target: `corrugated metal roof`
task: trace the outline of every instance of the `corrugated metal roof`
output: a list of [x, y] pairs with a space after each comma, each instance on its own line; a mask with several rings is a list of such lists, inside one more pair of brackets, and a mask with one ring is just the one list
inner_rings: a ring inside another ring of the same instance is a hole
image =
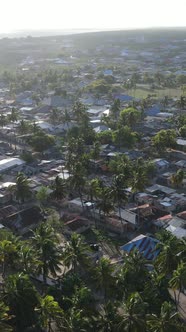
[[129, 253], [133, 250], [136, 249], [138, 249], [140, 253], [144, 256], [145, 259], [149, 260], [153, 260], [157, 257], [159, 253], [159, 249], [156, 249], [156, 246], [159, 241], [155, 239], [141, 234], [142, 235], [140, 235], [132, 240], [125, 245], [119, 248], [122, 250]]
[[0, 160], [0, 172], [15, 166], [17, 166], [25, 164], [26, 163], [22, 160], [18, 158], [8, 158], [6, 159]]

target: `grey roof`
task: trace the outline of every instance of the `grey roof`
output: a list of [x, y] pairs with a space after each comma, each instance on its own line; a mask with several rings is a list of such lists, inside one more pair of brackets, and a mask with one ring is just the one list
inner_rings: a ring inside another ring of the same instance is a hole
[[186, 237], [186, 229], [180, 228], [182, 227], [177, 227], [170, 225], [165, 229], [167, 230], [172, 233], [172, 234], [178, 238], [181, 238]]
[[158, 191], [160, 191], [166, 194], [171, 194], [176, 192], [176, 190], [168, 187], [157, 184], [156, 184], [152, 186], [147, 188], [146, 189], [147, 192], [152, 193]]
[[186, 220], [181, 219], [181, 218], [174, 216], [176, 217], [174, 217], [169, 221], [169, 225], [176, 227], [182, 227], [186, 226]]
[[6, 159], [0, 160], [0, 172], [3, 171], [5, 171], [12, 167], [22, 165], [26, 163], [22, 160], [18, 158], [8, 158]]
[[[135, 225], [136, 223], [136, 219], [137, 215], [134, 213], [128, 210], [121, 209], [121, 217], [122, 219]], [[119, 211], [115, 214], [119, 217], [120, 216]]]
[[176, 142], [177, 142], [177, 144], [182, 146], [186, 146], [186, 140], [182, 139], [183, 138], [178, 138]]

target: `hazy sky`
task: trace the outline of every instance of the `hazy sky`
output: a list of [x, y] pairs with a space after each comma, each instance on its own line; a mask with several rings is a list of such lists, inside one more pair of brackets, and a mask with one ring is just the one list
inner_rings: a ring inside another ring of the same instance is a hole
[[0, 33], [8, 32], [17, 30], [28, 29], [62, 29], [88, 28], [96, 29], [110, 28], [108, 29], [117, 28], [154, 27], [161, 26], [186, 26], [186, 0], [0, 0], [0, 11], [1, 15], [0, 24]]

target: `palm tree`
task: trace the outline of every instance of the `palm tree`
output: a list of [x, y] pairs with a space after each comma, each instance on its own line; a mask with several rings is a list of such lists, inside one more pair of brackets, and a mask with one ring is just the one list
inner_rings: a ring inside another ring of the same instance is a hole
[[100, 195], [99, 202], [98, 200], [97, 206], [99, 210], [99, 213], [103, 212], [105, 218], [112, 210], [113, 212], [114, 207], [112, 197], [111, 199], [111, 195], [110, 188], [108, 187], [103, 187], [101, 190]]
[[85, 105], [80, 102], [76, 102], [73, 107], [73, 115], [75, 119], [78, 122], [76, 123], [81, 123], [82, 119], [86, 114], [87, 116], [86, 109], [87, 109]]
[[34, 233], [33, 231], [32, 243], [38, 254], [38, 258], [42, 263], [43, 264], [38, 266], [38, 272], [42, 273], [44, 285], [46, 285], [46, 279], [49, 273], [56, 277], [57, 273], [61, 271], [60, 266], [61, 259], [61, 255], [59, 251], [58, 246], [59, 241], [55, 233], [53, 228], [49, 225], [44, 223], [41, 223]]
[[167, 238], [164, 237], [164, 240], [159, 242], [157, 245], [157, 249], [161, 250], [160, 251], [160, 252], [157, 258], [156, 257], [155, 265], [158, 271], [164, 274], [165, 275], [170, 276], [174, 270], [176, 270], [180, 259], [178, 254], [177, 256], [177, 252], [179, 249], [178, 242], [177, 238], [176, 238], [172, 235], [167, 234]]
[[63, 311], [60, 307], [57, 301], [54, 300], [53, 296], [47, 295], [43, 298], [40, 298], [40, 302], [36, 310], [39, 314], [40, 326], [41, 324], [42, 328], [46, 329], [46, 331], [51, 332], [53, 331], [52, 326], [53, 324], [58, 322], [59, 323], [61, 324], [62, 321], [64, 316]]
[[19, 247], [18, 254], [18, 266], [19, 270], [20, 270], [27, 274], [34, 274], [36, 271], [38, 267], [38, 265], [40, 265], [43, 263], [38, 260], [36, 251], [34, 249], [28, 241], [28, 243], [24, 242], [23, 241]]
[[139, 293], [135, 292], [137, 293], [132, 293], [127, 300], [123, 305], [121, 308], [120, 321], [117, 327], [116, 331], [121, 332], [125, 331], [128, 332], [143, 332], [147, 331], [146, 326], [146, 314], [147, 304], [143, 302], [143, 301]]
[[11, 111], [11, 114], [9, 116], [9, 120], [14, 123], [15, 122], [17, 121], [19, 116], [18, 117], [18, 113], [17, 110], [13, 107]]
[[120, 319], [118, 312], [118, 304], [114, 302], [109, 301], [103, 306], [102, 306], [98, 316], [96, 324], [97, 328], [98, 331], [105, 332], [109, 332], [116, 331], [116, 328], [119, 322], [119, 317]]
[[164, 302], [161, 307], [161, 310], [160, 315], [156, 316], [158, 315], [152, 314], [147, 316], [147, 325], [149, 329], [149, 331], [156, 332], [176, 332], [181, 331], [181, 325], [178, 319], [178, 314], [174, 309], [174, 308], [171, 303], [167, 302]]
[[72, 189], [74, 189], [78, 194], [80, 198], [82, 204], [82, 208], [84, 208], [83, 199], [83, 192], [86, 181], [85, 180], [85, 169], [82, 164], [81, 162], [77, 162], [74, 166], [72, 175], [69, 178], [69, 183]]
[[8, 313], [9, 311], [9, 307], [5, 305], [5, 303], [1, 301], [0, 302], [0, 331], [6, 332], [10, 332], [14, 330], [13, 329], [7, 322], [10, 318]]
[[148, 183], [148, 178], [145, 171], [142, 167], [141, 167], [134, 169], [133, 175], [131, 180], [131, 184], [132, 190], [134, 193], [138, 192], [142, 192]]
[[21, 273], [13, 274], [7, 277], [5, 285], [5, 300], [8, 305], [10, 309], [10, 313], [14, 316], [13, 321], [16, 331], [25, 331], [26, 328], [32, 326], [36, 321], [35, 307], [38, 305], [38, 294], [35, 288], [31, 282], [28, 276]]
[[10, 187], [11, 193], [12, 191], [15, 195], [16, 199], [22, 203], [24, 203], [25, 199], [27, 199], [31, 197], [31, 191], [29, 185], [29, 183], [27, 179], [23, 173], [18, 173], [17, 177], [16, 178], [16, 184]]
[[93, 275], [93, 279], [96, 285], [96, 289], [103, 291], [104, 300], [105, 302], [108, 296], [111, 291], [114, 284], [114, 278], [112, 274], [113, 274], [113, 268], [110, 263], [110, 260], [106, 258], [102, 257], [99, 261], [98, 264], [95, 269]]
[[81, 235], [77, 234], [78, 233], [73, 233], [70, 240], [66, 245], [63, 254], [63, 261], [64, 265], [76, 272], [79, 265], [80, 266], [86, 267], [88, 264], [88, 254], [90, 250], [88, 246], [83, 242]]
[[53, 196], [58, 200], [59, 200], [65, 197], [65, 196], [67, 189], [67, 181], [64, 179], [62, 179], [58, 176], [57, 175], [52, 186], [53, 190], [54, 190], [53, 192]]
[[7, 117], [5, 115], [1, 114], [0, 117], [0, 126], [3, 127], [7, 125], [8, 121], [7, 122]]
[[48, 187], [44, 186], [41, 186], [37, 192], [36, 194], [36, 198], [40, 205], [41, 209], [45, 210], [44, 209], [44, 207], [47, 203], [47, 201], [49, 196]]
[[185, 289], [186, 285], [186, 263], [180, 262], [182, 263], [179, 263], [177, 268], [173, 273], [173, 275], [169, 283], [170, 288], [174, 290], [175, 293], [177, 289], [178, 291], [178, 297], [177, 300], [175, 295], [175, 301], [177, 306], [177, 301], [179, 306], [180, 293]]
[[120, 290], [120, 294], [118, 291], [118, 296], [119, 294], [121, 298], [126, 298], [132, 293], [137, 291], [140, 292], [144, 289], [146, 283], [149, 279], [150, 277], [148, 271], [146, 267], [146, 261], [143, 257], [138, 250], [133, 250], [128, 256], [124, 256], [124, 263], [119, 270], [116, 275], [116, 281], [117, 289]]
[[0, 241], [0, 261], [2, 265], [2, 277], [5, 278], [6, 268], [7, 264], [11, 262], [12, 265], [13, 263], [13, 258], [17, 252], [17, 248], [15, 244], [10, 241], [6, 239], [2, 240], [4, 241]]
[[180, 186], [182, 184], [184, 177], [184, 171], [180, 169], [176, 172], [176, 173], [171, 176], [171, 182], [176, 188]]
[[113, 179], [111, 189], [111, 193], [110, 191], [111, 197], [112, 197], [114, 202], [117, 203], [119, 212], [120, 219], [121, 221], [121, 205], [122, 201], [126, 201], [127, 199], [127, 197], [124, 191], [124, 176], [121, 174], [114, 176]]
[[28, 133], [30, 129], [30, 126], [28, 122], [22, 119], [19, 124], [18, 128], [18, 132], [22, 135], [23, 135]]

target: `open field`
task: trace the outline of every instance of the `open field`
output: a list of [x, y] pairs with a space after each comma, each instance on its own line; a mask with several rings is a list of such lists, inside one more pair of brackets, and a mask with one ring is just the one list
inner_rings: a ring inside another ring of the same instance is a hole
[[135, 89], [128, 90], [128, 94], [136, 98], [146, 98], [149, 94], [152, 95], [156, 95], [157, 98], [162, 98], [166, 96], [171, 97], [180, 97], [182, 94], [182, 89], [180, 88], [169, 88], [161, 89], [157, 90], [157, 89], [152, 90], [143, 88], [136, 88], [138, 89], [133, 90]]

